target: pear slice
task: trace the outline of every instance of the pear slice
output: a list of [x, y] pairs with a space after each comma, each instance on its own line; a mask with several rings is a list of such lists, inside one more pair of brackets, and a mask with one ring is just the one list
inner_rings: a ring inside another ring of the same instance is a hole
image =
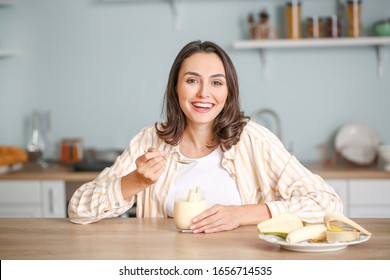
[[292, 213], [284, 213], [262, 222], [257, 225], [257, 229], [264, 234], [273, 234], [278, 235], [284, 238], [292, 231], [297, 229], [303, 227], [302, 220], [296, 214]]

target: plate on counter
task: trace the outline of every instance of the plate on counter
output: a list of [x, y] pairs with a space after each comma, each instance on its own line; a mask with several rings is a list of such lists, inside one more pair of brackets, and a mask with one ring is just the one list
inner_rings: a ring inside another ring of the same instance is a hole
[[378, 133], [374, 128], [369, 125], [362, 123], [350, 123], [343, 126], [337, 133], [335, 139], [335, 145], [336, 151], [340, 153], [348, 160], [354, 163], [364, 165], [372, 163], [376, 155], [376, 151], [377, 147], [380, 142], [380, 137]]
[[362, 235], [356, 240], [348, 242], [337, 242], [333, 243], [323, 242], [316, 242], [318, 243], [304, 241], [297, 243], [289, 243], [284, 239], [278, 236], [269, 234], [261, 234], [257, 237], [269, 243], [273, 244], [278, 245], [283, 249], [292, 251], [305, 252], [325, 252], [342, 250], [351, 245], [358, 244], [368, 241], [370, 238], [370, 236]]

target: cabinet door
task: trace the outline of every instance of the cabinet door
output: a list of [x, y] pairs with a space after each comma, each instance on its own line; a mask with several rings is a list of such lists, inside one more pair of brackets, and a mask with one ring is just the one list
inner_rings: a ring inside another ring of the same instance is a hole
[[9, 180], [0, 181], [0, 205], [6, 204], [10, 205], [11, 204], [22, 204], [39, 205], [41, 202], [40, 181], [21, 181]]
[[334, 188], [335, 191], [343, 202], [343, 211], [344, 215], [348, 216], [350, 215], [349, 206], [348, 187], [348, 181], [346, 180], [334, 180], [328, 179], [330, 180], [326, 180], [326, 181], [330, 186]]
[[42, 192], [42, 203], [43, 217], [66, 217], [66, 209], [65, 186], [65, 181], [45, 181], [47, 180], [41, 182]]
[[382, 179], [376, 180], [350, 180], [349, 184], [350, 186], [350, 205], [351, 217], [361, 218], [390, 218], [390, 180]]
[[23, 217], [42, 217], [42, 211], [41, 207], [42, 199], [40, 182], [35, 180], [27, 181], [3, 180], [0, 183], [0, 217], [12, 217], [16, 218]]

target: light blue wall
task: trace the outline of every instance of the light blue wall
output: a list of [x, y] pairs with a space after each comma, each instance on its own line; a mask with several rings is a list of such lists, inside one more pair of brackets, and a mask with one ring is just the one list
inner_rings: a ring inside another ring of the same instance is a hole
[[[236, 40], [247, 39], [246, 18], [249, 12], [257, 12], [266, 7], [271, 15], [271, 23], [280, 24], [281, 8], [286, 1], [192, 0], [178, 0], [180, 30], [175, 30], [170, 1], [148, 1], [122, 2], [86, 0], [15, 0], [15, 6], [0, 8], [0, 47], [18, 50], [18, 55], [8, 58], [0, 58], [0, 144], [26, 145], [29, 134], [29, 118], [34, 109], [52, 111], [53, 137], [57, 144], [63, 137], [82, 137], [85, 146], [100, 148], [124, 148], [139, 129], [159, 120], [162, 101], [169, 70], [175, 56], [184, 44], [194, 39], [211, 40], [225, 48], [235, 63], [240, 81], [242, 108], [249, 115], [259, 108], [270, 107], [281, 116], [284, 143], [302, 160], [317, 160], [321, 157], [316, 146], [324, 142], [331, 143], [336, 131], [347, 122], [356, 121], [368, 123], [377, 129], [384, 143], [390, 143], [390, 47], [385, 47], [385, 77], [381, 80], [377, 75], [377, 64], [375, 47], [300, 49], [281, 49], [268, 51], [270, 77], [268, 81], [261, 78], [262, 68], [259, 51], [233, 50], [232, 43]], [[365, 0], [363, 6], [363, 20], [366, 34], [371, 34], [371, 24], [379, 19], [390, 17], [390, 0]], [[305, 0], [303, 4], [303, 17], [316, 14], [323, 16], [334, 13], [335, 1], [319, 0]]]

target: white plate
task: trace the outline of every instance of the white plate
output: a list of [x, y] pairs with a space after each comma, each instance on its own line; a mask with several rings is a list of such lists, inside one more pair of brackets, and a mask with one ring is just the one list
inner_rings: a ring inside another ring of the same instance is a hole
[[344, 157], [352, 162], [359, 164], [369, 164], [375, 159], [377, 146], [380, 142], [380, 138], [376, 130], [372, 127], [366, 124], [360, 123], [351, 123], [342, 127], [337, 133], [335, 139], [335, 147], [337, 152], [341, 153]]
[[371, 236], [361, 235], [358, 240], [347, 242], [334, 242], [336, 243], [321, 242], [315, 243], [304, 241], [297, 243], [289, 243], [282, 238], [278, 236], [269, 234], [261, 234], [257, 237], [269, 243], [278, 245], [282, 248], [286, 250], [302, 252], [324, 252], [342, 250], [348, 246], [365, 242], [369, 240]]

